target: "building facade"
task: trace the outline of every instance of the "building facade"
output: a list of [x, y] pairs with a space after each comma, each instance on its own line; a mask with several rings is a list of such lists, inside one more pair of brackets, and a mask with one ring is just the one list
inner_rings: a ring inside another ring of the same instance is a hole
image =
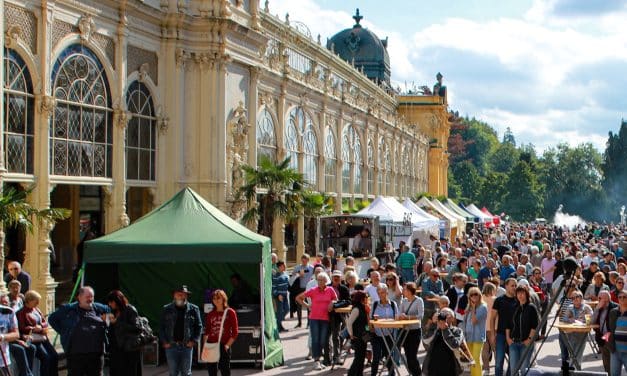
[[[292, 166], [302, 172], [313, 189], [335, 195], [339, 213], [343, 202], [370, 199], [378, 195], [403, 197], [430, 190], [433, 171], [429, 129], [448, 132], [447, 118], [436, 117], [437, 123], [420, 124], [422, 118], [403, 116], [398, 96], [383, 82], [375, 80], [311, 36], [302, 24], [270, 15], [269, 4], [251, 0], [0, 0], [3, 26], [3, 129], [0, 180], [19, 188], [34, 187], [30, 200], [38, 208], [65, 207], [74, 211], [71, 218], [54, 226], [39, 225], [34, 232], [16, 236], [4, 250], [7, 257], [21, 259], [33, 277], [33, 287], [43, 293], [45, 311], [54, 309], [57, 280], [63, 280], [82, 256], [74, 251], [87, 232], [108, 233], [140, 217], [187, 185], [234, 218], [240, 218], [247, 207], [234, 194], [243, 183], [241, 165], [255, 165], [262, 154], [279, 161], [290, 155]], [[414, 107], [446, 112], [446, 99], [437, 95], [409, 96], [412, 101], [430, 105]], [[297, 254], [304, 251], [304, 219], [296, 225]], [[446, 189], [437, 184], [437, 194], [445, 194]], [[51, 251], [54, 255], [54, 270], [50, 265]]]

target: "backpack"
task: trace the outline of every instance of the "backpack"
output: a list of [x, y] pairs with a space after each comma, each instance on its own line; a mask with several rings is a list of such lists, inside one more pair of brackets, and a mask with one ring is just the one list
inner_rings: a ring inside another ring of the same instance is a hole
[[[397, 310], [396, 304], [394, 301], [390, 300], [390, 305], [391, 305], [394, 317], [395, 319], [396, 317], [396, 308]], [[375, 313], [377, 306], [378, 308], [379, 301], [375, 301], [373, 304], [372, 310], [371, 313], [371, 318], [374, 318], [374, 311]]]
[[141, 316], [137, 316], [134, 328], [135, 329], [133, 333], [129, 333], [125, 336], [121, 344], [121, 348], [125, 351], [136, 351], [149, 344], [155, 343], [157, 341], [157, 337], [155, 336], [147, 318]]

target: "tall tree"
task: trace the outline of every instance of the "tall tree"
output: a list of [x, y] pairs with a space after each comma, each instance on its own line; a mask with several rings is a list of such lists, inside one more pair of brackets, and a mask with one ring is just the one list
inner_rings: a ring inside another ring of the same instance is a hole
[[505, 189], [506, 193], [503, 202], [503, 208], [508, 215], [515, 220], [522, 221], [530, 221], [541, 215], [543, 206], [543, 188], [537, 179], [528, 163], [524, 161], [519, 161], [510, 172]]
[[516, 144], [516, 143], [514, 135], [510, 127], [507, 127], [505, 132], [504, 133], [502, 142], [503, 144], [508, 143], [514, 146], [515, 148]]
[[453, 170], [454, 179], [460, 187], [462, 197], [470, 200], [474, 200], [478, 192], [481, 185], [481, 181], [482, 179], [478, 172], [477, 168], [469, 161], [463, 161], [454, 165]]
[[604, 178], [602, 184], [604, 189], [608, 196], [609, 207], [607, 208], [612, 220], [618, 220], [618, 208], [623, 205], [627, 205], [627, 121], [623, 120], [618, 133], [609, 132], [609, 136], [606, 145], [606, 149], [603, 155], [603, 161], [601, 167]]

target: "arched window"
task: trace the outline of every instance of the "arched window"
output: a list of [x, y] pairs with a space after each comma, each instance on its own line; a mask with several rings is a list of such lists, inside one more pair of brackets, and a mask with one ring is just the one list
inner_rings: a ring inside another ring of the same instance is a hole
[[379, 170], [378, 177], [378, 194], [381, 195], [387, 194], [384, 189], [386, 185], [389, 190], [389, 175], [390, 167], [389, 152], [387, 144], [382, 136], [379, 140], [378, 161]]
[[374, 194], [374, 151], [372, 142], [369, 138], [367, 146], [367, 165], [368, 169], [367, 186], [367, 190], [368, 194]]
[[318, 159], [317, 142], [317, 138], [312, 126], [313, 125], [309, 125], [310, 129], [307, 129], [303, 139], [304, 147], [303, 172], [305, 181], [314, 186], [315, 187], [317, 180], [317, 167]]
[[353, 155], [354, 159], [354, 172], [353, 177], [354, 181], [353, 185], [354, 187], [353, 192], [358, 194], [362, 192], [362, 186], [361, 181], [363, 165], [363, 161], [361, 149], [361, 142], [359, 136], [355, 134]]
[[342, 192], [347, 194], [351, 192], [351, 172], [353, 163], [351, 153], [351, 145], [348, 134], [345, 131], [342, 137], [342, 162], [343, 160], [342, 169]]
[[126, 131], [126, 148], [127, 180], [155, 181], [156, 127], [156, 115], [151, 93], [145, 85], [138, 81], [134, 81], [129, 87], [127, 94], [127, 109], [131, 114]]
[[265, 155], [273, 161], [276, 161], [276, 151], [277, 147], [274, 123], [273, 119], [268, 109], [265, 107], [259, 114], [257, 121], [257, 130], [256, 134], [257, 148], [257, 161], [261, 155]]
[[34, 132], [34, 102], [32, 81], [24, 60], [14, 51], [10, 49], [4, 49], [4, 104], [4, 156], [8, 172], [14, 173], [33, 174]]
[[385, 180], [385, 187], [386, 195], [389, 195], [388, 196], [392, 194], [391, 187], [391, 162], [390, 151], [388, 145], [386, 144], [383, 161], [384, 161], [385, 177], [384, 182]]
[[291, 157], [290, 168], [299, 169], [298, 160], [299, 153], [303, 153], [303, 162], [302, 170], [305, 180], [310, 184], [315, 187], [317, 183], [317, 160], [318, 154], [317, 139], [312, 120], [310, 116], [300, 107], [295, 107], [290, 111], [288, 120], [285, 126], [285, 146], [287, 150], [287, 155]]
[[332, 192], [336, 191], [336, 154], [335, 137], [332, 128], [327, 127], [326, 133], [325, 150], [325, 190], [328, 192]]
[[349, 124], [344, 128], [342, 138], [342, 157], [343, 161], [342, 180], [343, 184], [342, 191], [344, 193], [361, 193], [361, 176], [363, 165], [363, 160], [361, 150], [361, 141], [359, 135], [353, 126]]
[[80, 45], [72, 45], [62, 52], [55, 62], [52, 72], [53, 93], [57, 101], [50, 129], [52, 175], [96, 177], [111, 177], [112, 149], [112, 114], [110, 92], [103, 66], [90, 49]]

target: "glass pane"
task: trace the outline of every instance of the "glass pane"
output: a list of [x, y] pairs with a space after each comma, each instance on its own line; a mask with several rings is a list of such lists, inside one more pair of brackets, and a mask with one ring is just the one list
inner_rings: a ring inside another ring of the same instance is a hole
[[6, 140], [6, 159], [8, 171], [25, 173], [25, 162], [24, 158], [25, 148], [24, 136], [20, 135], [12, 135], [8, 134]]
[[138, 150], [134, 148], [126, 148], [127, 174], [127, 179], [138, 180]]
[[82, 112], [82, 124], [81, 129], [82, 131], [81, 138], [83, 141], [92, 142], [93, 140], [94, 132], [93, 134], [94, 128], [94, 114], [93, 110], [89, 109], [84, 109]]
[[148, 150], [140, 150], [140, 155], [139, 153], [140, 161], [139, 159], [140, 169], [139, 174], [140, 174], [139, 178], [142, 180], [149, 180], [150, 178], [150, 168], [151, 152]]
[[25, 129], [26, 113], [26, 101], [24, 97], [20, 96], [13, 95], [9, 95], [8, 106], [8, 124], [7, 129], [9, 132], [20, 133], [24, 133]]
[[94, 149], [93, 144], [88, 144], [84, 143], [80, 145], [82, 150], [81, 155], [81, 176], [92, 176], [94, 175], [93, 171], [94, 167]]
[[68, 133], [67, 137], [70, 139], [78, 140], [80, 136], [81, 108], [78, 106], [69, 105], [68, 122]]
[[62, 140], [55, 140], [53, 148], [54, 158], [53, 167], [53, 173], [57, 175], [66, 175], [67, 171], [67, 143]]
[[81, 149], [80, 144], [71, 141], [68, 145], [68, 153], [67, 157], [68, 161], [68, 167], [67, 174], [71, 176], [80, 176], [81, 172]]
[[106, 162], [106, 152], [105, 154], [106, 147], [103, 145], [96, 144], [98, 145], [94, 145], [94, 153], [93, 157], [94, 163], [94, 168], [93, 175], [99, 177], [107, 177]]
[[139, 134], [140, 147], [148, 149], [150, 149], [150, 121], [147, 119], [141, 119], [140, 124], [140, 136]]
[[126, 143], [128, 147], [137, 147], [139, 143], [139, 119], [136, 117], [132, 117], [128, 123], [127, 128], [127, 138]]

